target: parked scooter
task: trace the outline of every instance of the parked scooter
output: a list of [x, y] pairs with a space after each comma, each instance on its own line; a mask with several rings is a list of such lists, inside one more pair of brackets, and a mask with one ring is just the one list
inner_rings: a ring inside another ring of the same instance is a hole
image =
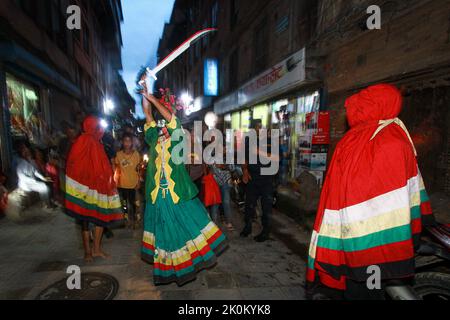
[[232, 184], [231, 197], [232, 201], [234, 201], [238, 208], [240, 212], [243, 212], [245, 205], [245, 187], [242, 181], [243, 174], [242, 169], [240, 166], [234, 166], [232, 169], [231, 173], [232, 177]]
[[[441, 224], [434, 227], [425, 228], [422, 239], [422, 244], [418, 250], [415, 260], [416, 268], [416, 273], [414, 278], [409, 285], [404, 282], [400, 280], [389, 281], [385, 289], [385, 300], [429, 300], [446, 301], [450, 300], [450, 226]], [[309, 299], [316, 300], [331, 300], [331, 296], [324, 292], [309, 292]]]

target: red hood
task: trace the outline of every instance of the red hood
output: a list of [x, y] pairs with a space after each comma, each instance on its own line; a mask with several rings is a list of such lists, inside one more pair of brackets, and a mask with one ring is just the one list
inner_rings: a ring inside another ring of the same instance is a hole
[[367, 88], [347, 99], [345, 103], [347, 114], [348, 124], [352, 127], [371, 122], [396, 118], [401, 113], [403, 100], [400, 91], [395, 86], [387, 84], [379, 84]]
[[84, 120], [83, 125], [83, 130], [85, 134], [88, 134], [94, 136], [97, 140], [101, 140], [104, 134], [104, 129], [100, 126], [100, 121], [97, 117], [93, 116], [89, 116]]

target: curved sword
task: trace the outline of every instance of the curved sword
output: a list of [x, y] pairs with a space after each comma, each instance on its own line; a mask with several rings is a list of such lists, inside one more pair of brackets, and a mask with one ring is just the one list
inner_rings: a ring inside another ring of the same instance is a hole
[[207, 28], [196, 33], [189, 38], [173, 51], [158, 64], [154, 69], [146, 68], [147, 75], [157, 80], [156, 74], [166, 67], [168, 65], [188, 49], [189, 49], [191, 45], [201, 38], [207, 34], [218, 30], [215, 28]]

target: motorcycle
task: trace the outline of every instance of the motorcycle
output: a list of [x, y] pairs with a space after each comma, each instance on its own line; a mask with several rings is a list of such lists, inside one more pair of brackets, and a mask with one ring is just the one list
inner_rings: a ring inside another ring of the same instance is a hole
[[[406, 281], [400, 280], [396, 280], [388, 281], [384, 288], [384, 294], [385, 300], [447, 301], [450, 300], [450, 226], [439, 224], [425, 229], [422, 236], [422, 243], [417, 251], [415, 259], [416, 271], [414, 278]], [[332, 300], [333, 295], [321, 290], [312, 289], [307, 295], [308, 299], [315, 300]], [[341, 299], [336, 296], [335, 299]]]
[[446, 301], [450, 300], [450, 226], [440, 224], [436, 226], [425, 228], [423, 238], [423, 242], [418, 251], [415, 259], [416, 265], [416, 274], [414, 280], [413, 286], [399, 285], [388, 285], [386, 289], [387, 296], [393, 300], [438, 300]]
[[243, 212], [245, 205], [245, 187], [242, 181], [242, 178], [243, 174], [242, 169], [238, 166], [234, 166], [231, 171], [232, 181], [231, 198], [234, 202], [238, 208], [240, 212]]

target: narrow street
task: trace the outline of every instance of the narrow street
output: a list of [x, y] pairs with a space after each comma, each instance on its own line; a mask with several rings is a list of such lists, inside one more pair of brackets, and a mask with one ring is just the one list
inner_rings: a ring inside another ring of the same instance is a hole
[[[231, 246], [219, 259], [219, 263], [215, 268], [199, 273], [197, 280], [179, 288], [176, 284], [154, 287], [152, 280], [152, 267], [141, 260], [139, 252], [142, 230], [133, 231], [124, 229], [114, 230], [114, 238], [104, 240], [105, 251], [112, 255], [108, 260], [97, 259], [91, 264], [84, 264], [79, 231], [73, 220], [60, 211], [46, 212], [39, 210], [39, 214], [21, 224], [16, 224], [6, 219], [0, 220], [0, 256], [9, 258], [0, 260], [0, 299], [35, 299], [39, 293], [50, 285], [67, 277], [66, 270], [69, 265], [79, 265], [82, 272], [99, 272], [109, 274], [119, 281], [119, 291], [114, 299], [149, 300], [217, 300], [297, 300], [304, 299], [304, 281], [305, 263], [295, 251], [302, 251], [306, 245], [297, 249], [292, 247], [292, 238], [288, 235], [293, 231], [288, 228], [274, 230], [273, 240], [262, 244], [257, 243], [250, 238], [242, 240], [239, 236], [241, 213], [235, 213], [236, 231], [227, 234]], [[309, 234], [296, 232], [295, 238], [300, 241], [308, 241]], [[274, 214], [275, 225], [280, 224], [282, 220], [290, 219], [279, 213]], [[287, 220], [284, 224], [296, 228], [292, 222]], [[289, 247], [277, 238], [291, 242]]]
[[[65, 301], [144, 300], [168, 320], [173, 310], [180, 317], [204, 315], [210, 306], [224, 300], [240, 308], [229, 315], [247, 315], [277, 318], [277, 305], [290, 304], [297, 313], [300, 300], [450, 300], [450, 0], [351, 0], [94, 0], [0, 0], [0, 300], [61, 300]], [[187, 308], [171, 309], [179, 300]], [[261, 311], [257, 301], [271, 307]], [[257, 210], [252, 226], [252, 211]]]

